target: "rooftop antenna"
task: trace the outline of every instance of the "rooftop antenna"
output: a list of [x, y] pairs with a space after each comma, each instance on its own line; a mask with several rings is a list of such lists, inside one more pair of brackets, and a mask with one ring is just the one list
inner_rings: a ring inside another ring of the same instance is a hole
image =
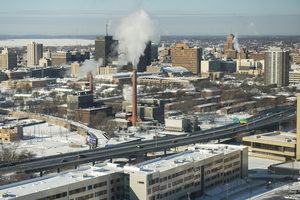
[[108, 36], [108, 24], [106, 22], [106, 36]]

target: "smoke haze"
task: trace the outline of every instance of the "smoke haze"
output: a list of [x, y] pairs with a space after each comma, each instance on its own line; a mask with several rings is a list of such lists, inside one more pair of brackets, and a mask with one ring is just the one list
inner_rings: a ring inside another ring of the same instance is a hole
[[128, 86], [124, 86], [123, 89], [123, 97], [125, 101], [133, 102], [132, 101], [132, 87], [131, 87], [127, 85]]
[[159, 42], [159, 33], [160, 31], [158, 22], [150, 17], [150, 15], [143, 9], [139, 9], [128, 16], [120, 20], [120, 24], [115, 30], [114, 38], [119, 41], [118, 48], [119, 52], [127, 52], [126, 57], [127, 61], [132, 63], [135, 70], [140, 58], [143, 54], [146, 47], [146, 44], [150, 41], [155, 42]]
[[238, 36], [236, 32], [235, 35], [235, 36], [232, 42], [233, 42], [234, 47], [235, 51], [236, 49], [239, 54], [240, 52], [240, 47], [238, 41]]
[[82, 76], [84, 76], [91, 71], [93, 76], [95, 76], [97, 73], [97, 68], [102, 66], [103, 64], [103, 59], [101, 58], [99, 58], [98, 62], [94, 60], [85, 60], [83, 64], [80, 68], [81, 77]]

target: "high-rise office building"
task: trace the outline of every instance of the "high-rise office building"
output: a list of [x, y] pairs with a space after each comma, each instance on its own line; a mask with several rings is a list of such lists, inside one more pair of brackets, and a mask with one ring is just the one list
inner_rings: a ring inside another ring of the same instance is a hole
[[113, 37], [111, 36], [97, 36], [97, 38], [95, 41], [95, 60], [98, 61], [100, 57], [101, 58], [103, 59], [103, 63], [102, 63], [104, 67], [107, 66], [108, 61], [109, 63], [109, 58], [113, 58], [117, 57], [117, 52], [115, 49], [116, 45], [117, 47], [118, 42], [117, 40], [113, 40]]
[[31, 42], [31, 44], [28, 44], [27, 47], [27, 66], [32, 66], [39, 65], [39, 61], [43, 56], [43, 44], [38, 44], [34, 42]]
[[147, 66], [151, 65], [151, 59], [152, 61], [151, 54], [151, 44], [150, 40], [147, 44], [147, 45], [144, 51], [144, 55], [141, 56], [139, 62], [137, 66], [137, 71], [140, 72], [145, 72], [147, 67]]
[[226, 54], [228, 58], [235, 58], [233, 59], [237, 58], [237, 52], [235, 49], [234, 51], [233, 40], [235, 36], [232, 34], [230, 34], [227, 38], [227, 42], [224, 43], [224, 54]]
[[285, 51], [284, 51], [280, 48], [276, 47], [272, 47], [274, 48], [270, 48], [266, 53], [265, 51], [265, 61], [264, 68], [265, 66], [264, 80], [264, 84], [267, 85], [277, 84], [277, 86], [287, 86], [289, 83], [289, 52]]
[[171, 48], [172, 60], [172, 66], [175, 67], [180, 66], [185, 68], [192, 72], [194, 73], [192, 74], [200, 74], [201, 70], [201, 65], [202, 49], [200, 48], [191, 48], [189, 45], [181, 43], [179, 43], [177, 44]]
[[9, 69], [13, 69], [17, 67], [17, 54], [15, 53], [9, 52], [11, 51], [7, 48], [4, 48], [4, 49], [0, 55], [0, 70]]

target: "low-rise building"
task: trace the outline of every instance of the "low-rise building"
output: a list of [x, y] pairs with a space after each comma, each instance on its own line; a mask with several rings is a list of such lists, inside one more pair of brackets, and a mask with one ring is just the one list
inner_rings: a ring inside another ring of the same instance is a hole
[[3, 81], [1, 82], [3, 86], [9, 87], [22, 88], [31, 88], [46, 87], [48, 83], [49, 84], [56, 83], [56, 79], [54, 78], [31, 78], [29, 79], [14, 80], [10, 81]]
[[9, 128], [2, 128], [1, 126], [0, 131], [0, 141], [7, 142], [16, 141], [22, 139], [23, 139], [23, 127], [21, 126], [15, 126], [17, 127]]
[[187, 193], [193, 199], [199, 197], [205, 192], [237, 179], [242, 179], [248, 176], [248, 147], [228, 145], [194, 145], [189, 147], [188, 151], [170, 156], [154, 159], [134, 165], [126, 165], [122, 168], [115, 164], [108, 163], [100, 164], [86, 168], [79, 169], [27, 180], [20, 182], [2, 186], [0, 188], [0, 192], [17, 200], [30, 199], [59, 199], [63, 200], [72, 199], [94, 199], [119, 200], [123, 199], [138, 200], [152, 200], [156, 199], [177, 200], [188, 198]]
[[297, 135], [293, 133], [289, 133], [276, 131], [275, 132], [271, 132], [255, 135], [243, 137], [243, 145], [249, 147], [250, 153], [251, 156], [277, 160], [284, 161], [290, 160], [296, 158], [296, 151]]

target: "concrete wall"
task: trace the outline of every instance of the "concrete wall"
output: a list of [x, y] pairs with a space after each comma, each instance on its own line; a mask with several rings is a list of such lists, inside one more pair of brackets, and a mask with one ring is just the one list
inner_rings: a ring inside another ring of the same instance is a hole
[[61, 126], [70, 130], [71, 132], [71, 126], [69, 122], [62, 121], [58, 119], [55, 119], [49, 118], [46, 116], [38, 115], [30, 113], [21, 112], [15, 111], [9, 111], [8, 113], [12, 115], [13, 117], [20, 118], [27, 118], [40, 120], [45, 121], [48, 123], [51, 123], [56, 125]]

